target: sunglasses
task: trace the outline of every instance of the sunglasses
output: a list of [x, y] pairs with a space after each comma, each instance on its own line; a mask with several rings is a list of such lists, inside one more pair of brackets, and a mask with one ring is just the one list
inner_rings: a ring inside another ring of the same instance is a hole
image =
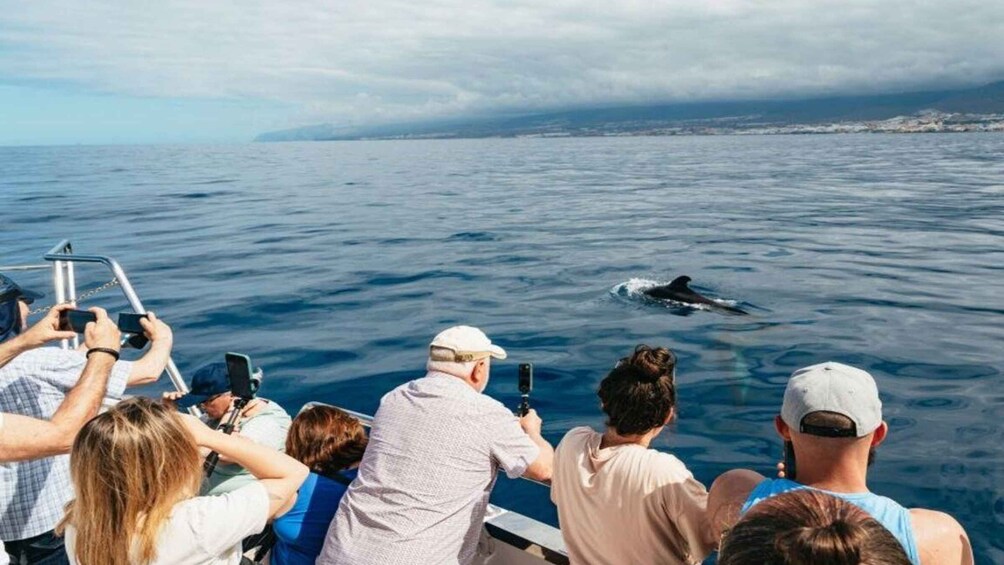
[[222, 392], [224, 393], [219, 393], [210, 397], [203, 401], [198, 404], [199, 407], [204, 407], [204, 406], [213, 402], [219, 398], [227, 394], [227, 392]]

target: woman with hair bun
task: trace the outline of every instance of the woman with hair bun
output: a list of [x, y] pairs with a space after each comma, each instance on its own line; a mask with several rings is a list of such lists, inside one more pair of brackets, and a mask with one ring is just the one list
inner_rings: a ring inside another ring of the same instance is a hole
[[816, 490], [802, 489], [778, 495], [762, 501], [746, 513], [743, 518], [724, 534], [718, 558], [717, 565], [911, 565], [901, 543], [886, 528], [864, 511], [848, 502]]
[[557, 506], [561, 530], [571, 563], [643, 563], [698, 564], [711, 552], [712, 543], [706, 518], [707, 490], [674, 455], [649, 448], [650, 443], [674, 417], [676, 408], [675, 355], [667, 349], [638, 345], [631, 356], [620, 360], [600, 384], [598, 392], [603, 412], [607, 415], [606, 428], [602, 434], [588, 427], [574, 428], [567, 433], [555, 451], [551, 498]]

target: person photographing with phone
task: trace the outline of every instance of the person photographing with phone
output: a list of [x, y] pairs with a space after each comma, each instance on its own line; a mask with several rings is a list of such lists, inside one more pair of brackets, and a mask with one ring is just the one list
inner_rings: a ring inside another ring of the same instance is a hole
[[[101, 401], [115, 403], [121, 398], [127, 386], [149, 383], [157, 380], [166, 365], [173, 342], [171, 329], [151, 313], [143, 323], [147, 338], [152, 342], [148, 351], [137, 361], [119, 360], [119, 332], [102, 309], [92, 309], [97, 331], [84, 331], [84, 349], [80, 351], [38, 346], [45, 342], [71, 338], [77, 333], [59, 328], [59, 317], [69, 306], [61, 305], [54, 308], [37, 324], [28, 329], [28, 305], [44, 295], [24, 288], [0, 273], [0, 343], [9, 353], [0, 353], [0, 360], [7, 356], [6, 363], [0, 366], [0, 412], [41, 420], [55, 420], [61, 428], [66, 425], [66, 410], [71, 409], [78, 415], [69, 419], [80, 422], [72, 430], [83, 424], [77, 418], [100, 405]], [[68, 456], [56, 455], [0, 465], [0, 508], [6, 509], [0, 516], [0, 536], [13, 560], [45, 565], [67, 563], [61, 540], [52, 531], [62, 516], [64, 505], [71, 497]], [[78, 401], [82, 385], [93, 392], [95, 363], [111, 365], [96, 406], [92, 397], [78, 405], [62, 406], [69, 400]], [[36, 445], [50, 455], [66, 452], [66, 441], [57, 446], [40, 440]], [[64, 427], [59, 433], [68, 433]]]
[[[242, 557], [242, 539], [263, 529], [268, 522], [288, 511], [309, 471], [305, 465], [272, 449], [215, 431], [191, 415], [182, 414], [150, 399], [138, 397], [126, 400], [91, 420], [78, 434], [71, 452], [73, 488], [77, 496], [67, 505], [65, 519], [60, 525], [70, 563], [77, 565], [239, 565]], [[257, 480], [222, 496], [197, 496], [203, 473], [200, 449], [214, 451], [248, 469]]]
[[783, 475], [776, 479], [767, 478], [751, 470], [739, 469], [728, 471], [716, 479], [709, 493], [708, 514], [716, 539], [743, 515], [762, 501], [782, 493], [803, 489], [818, 490], [845, 500], [867, 512], [895, 536], [913, 565], [971, 565], [973, 556], [967, 535], [960, 524], [948, 514], [920, 508], [907, 509], [890, 499], [870, 492], [866, 482], [868, 468], [874, 459], [875, 451], [887, 436], [888, 426], [882, 417], [882, 406], [875, 381], [866, 371], [836, 362], [827, 362], [796, 370], [788, 381], [780, 414], [775, 417], [775, 427], [784, 445], [786, 462], [783, 466]]
[[[67, 453], [76, 434], [87, 421], [96, 414], [105, 396], [119, 346], [120, 333], [102, 309], [95, 308], [95, 321], [84, 328], [88, 343], [94, 344], [94, 353], [90, 355], [75, 386], [69, 390], [49, 421], [10, 413], [0, 413], [0, 463], [33, 460]], [[20, 354], [50, 342], [75, 337], [75, 333], [60, 330], [58, 326], [59, 314], [70, 305], [53, 307], [45, 317], [27, 330], [0, 344], [0, 368]], [[0, 542], [0, 564], [8, 564], [13, 557], [14, 562], [48, 563], [65, 560], [61, 544], [47, 533], [28, 540], [20, 540], [6, 547]], [[9, 330], [9, 325], [0, 320], [0, 325]]]
[[[176, 391], [164, 393], [162, 401], [167, 405], [183, 410], [196, 405], [204, 412], [203, 423], [214, 430], [232, 421], [231, 433], [277, 451], [283, 451], [291, 421], [289, 414], [277, 403], [254, 395], [253, 391], [234, 393], [230, 371], [242, 371], [248, 379], [253, 374], [248, 357], [241, 355], [227, 354], [227, 363], [212, 363], [199, 368], [192, 377], [190, 393], [184, 394]], [[218, 462], [214, 464], [202, 487], [202, 494], [213, 495], [231, 492], [253, 481], [254, 477], [243, 467], [220, 454]]]
[[541, 420], [532, 408], [520, 419], [509, 408], [485, 394], [493, 360], [504, 360], [508, 354], [477, 328], [456, 325], [439, 333], [429, 345], [425, 376], [400, 385], [382, 397], [357, 476], [345, 493], [327, 535], [316, 565], [377, 565], [415, 563], [468, 565], [474, 561], [490, 493], [501, 468], [510, 478], [523, 477], [544, 481], [551, 478], [553, 448], [541, 435]]

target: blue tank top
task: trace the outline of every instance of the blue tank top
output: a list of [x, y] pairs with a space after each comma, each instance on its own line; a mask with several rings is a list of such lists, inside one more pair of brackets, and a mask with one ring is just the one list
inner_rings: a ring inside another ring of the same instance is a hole
[[[827, 491], [820, 489], [812, 489], [840, 498], [857, 506], [869, 514], [890, 531], [903, 546], [910, 561], [915, 565], [920, 565], [919, 555], [912, 527], [909, 511], [891, 499], [868, 492], [864, 493], [840, 493]], [[812, 488], [787, 479], [766, 479], [756, 486], [743, 505], [740, 513], [745, 514], [752, 506], [769, 497], [791, 491]]]

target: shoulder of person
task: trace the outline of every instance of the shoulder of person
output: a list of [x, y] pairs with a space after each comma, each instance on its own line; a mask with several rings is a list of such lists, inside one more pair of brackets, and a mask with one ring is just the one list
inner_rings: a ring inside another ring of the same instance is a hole
[[664, 473], [671, 475], [675, 478], [692, 478], [692, 474], [684, 462], [672, 454], [649, 448], [644, 451], [642, 457], [646, 458], [650, 464], [656, 469]]
[[465, 397], [472, 403], [471, 407], [479, 413], [492, 418], [512, 418], [515, 422], [518, 418], [511, 409], [498, 400], [484, 393], [477, 393], [472, 388], [471, 392], [475, 393]]
[[277, 418], [283, 420], [291, 420], [289, 413], [279, 404], [275, 401], [263, 398], [258, 399], [263, 401], [259, 410], [255, 416], [267, 416]]
[[570, 429], [562, 438], [555, 449], [559, 449], [562, 445], [566, 446], [582, 444], [588, 441], [590, 437], [591, 437], [598, 433], [589, 426], [581, 426]]
[[952, 516], [943, 512], [920, 508], [913, 508], [909, 511], [915, 538], [923, 565], [947, 563], [956, 564], [969, 564], [974, 563], [969, 538], [961, 524]]
[[757, 485], [767, 478], [755, 471], [748, 469], [732, 469], [721, 474], [714, 481], [711, 488], [716, 490], [725, 495], [730, 494], [740, 496], [745, 500]]
[[711, 522], [713, 538], [717, 539], [720, 535], [721, 531], [735, 523], [738, 519], [741, 508], [758, 484], [765, 480], [764, 476], [754, 471], [747, 469], [732, 469], [717, 477], [708, 490], [709, 494], [707, 508], [708, 517]]

